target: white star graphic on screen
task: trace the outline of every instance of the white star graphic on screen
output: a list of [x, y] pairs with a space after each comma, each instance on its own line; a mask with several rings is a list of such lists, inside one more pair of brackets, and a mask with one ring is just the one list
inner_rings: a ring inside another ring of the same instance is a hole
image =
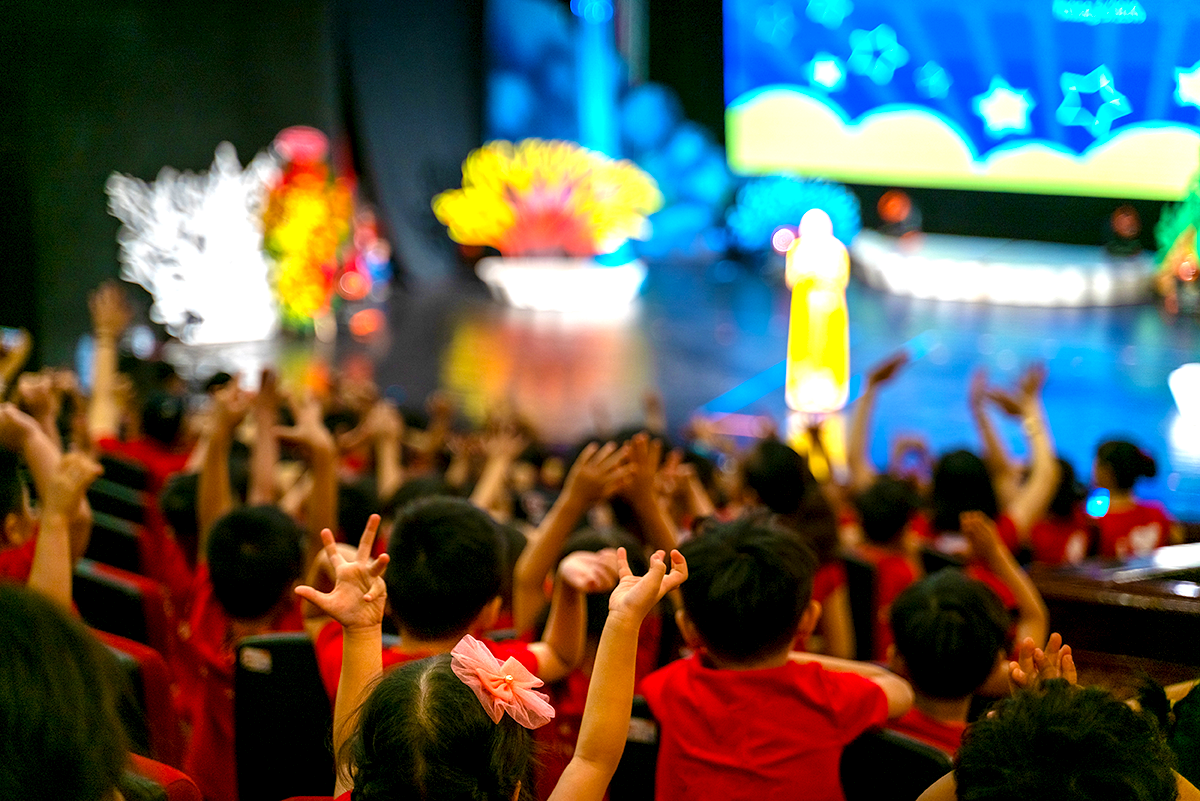
[[1014, 133], [1028, 133], [1031, 129], [1029, 118], [1029, 111], [1035, 104], [1027, 90], [1015, 90], [1002, 77], [994, 76], [991, 81], [988, 91], [973, 98], [972, 102], [975, 113], [983, 119], [985, 127], [991, 137], [997, 138]]
[[845, 85], [845, 70], [841, 59], [827, 52], [818, 52], [806, 68], [807, 76], [810, 82], [831, 91], [837, 91]]
[[1174, 97], [1178, 105], [1182, 106], [1189, 105], [1200, 107], [1200, 60], [1189, 71], [1179, 67], [1175, 71], [1175, 78], [1177, 82], [1177, 86]]

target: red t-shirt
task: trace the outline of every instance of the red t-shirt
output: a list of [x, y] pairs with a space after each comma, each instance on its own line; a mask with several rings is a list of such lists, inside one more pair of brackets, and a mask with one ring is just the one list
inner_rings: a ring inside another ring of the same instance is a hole
[[902, 591], [918, 579], [920, 569], [910, 558], [903, 554], [872, 543], [862, 543], [855, 550], [856, 554], [872, 564], [875, 569], [875, 619], [872, 658], [878, 661], [886, 660], [888, 647], [893, 641], [890, 614], [890, 607]]
[[[213, 594], [207, 566], [203, 563], [197, 567], [190, 618], [180, 626], [181, 655], [185, 669], [179, 679], [181, 712], [191, 721], [192, 733], [185, 755], [183, 770], [195, 780], [207, 799], [237, 801], [237, 778], [235, 758], [233, 689], [235, 661], [236, 632], [229, 617]], [[269, 631], [299, 631], [304, 628], [298, 598]]]
[[1035, 523], [1031, 530], [1031, 544], [1034, 561], [1053, 566], [1065, 564], [1078, 564], [1087, 556], [1090, 537], [1091, 520], [1081, 508], [1077, 508], [1071, 518], [1065, 519], [1047, 517]]
[[899, 718], [887, 724], [887, 728], [907, 735], [940, 749], [953, 757], [961, 743], [962, 737], [967, 726], [967, 722], [948, 722], [937, 719], [914, 707]]
[[887, 699], [882, 689], [860, 675], [830, 671], [816, 663], [789, 662], [781, 667], [743, 671], [706, 668], [698, 654], [667, 665], [642, 681], [642, 691], [661, 729], [656, 785], [656, 801], [789, 801], [801, 797], [815, 801], [843, 801], [838, 764], [844, 746], [864, 731], [887, 721]]
[[1172, 521], [1159, 503], [1139, 501], [1133, 508], [1117, 512], [1111, 511], [1094, 521], [1099, 531], [1099, 554], [1103, 557], [1124, 559], [1133, 556], [1143, 556], [1167, 544]]
[[189, 452], [172, 449], [148, 437], [125, 441], [108, 437], [99, 439], [96, 444], [100, 450], [135, 461], [145, 466], [149, 474], [149, 485], [146, 490], [156, 499], [168, 477], [184, 469], [190, 456]]
[[37, 539], [35, 534], [21, 545], [0, 550], [0, 580], [23, 584], [27, 584], [36, 548]]
[[[323, 682], [331, 701], [335, 699], [342, 665], [343, 631], [341, 625], [331, 619], [320, 631], [314, 645], [318, 665]], [[485, 639], [481, 640], [501, 662], [512, 656], [537, 676], [539, 669], [537, 658], [524, 642], [516, 641], [495, 642]], [[437, 655], [433, 652], [406, 653], [392, 648], [383, 648], [382, 663], [385, 670], [402, 664]]]

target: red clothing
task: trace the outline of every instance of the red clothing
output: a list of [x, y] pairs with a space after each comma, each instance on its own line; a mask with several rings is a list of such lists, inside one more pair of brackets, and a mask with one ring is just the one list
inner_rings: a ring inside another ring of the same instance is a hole
[[875, 569], [874, 596], [874, 638], [872, 660], [883, 661], [887, 659], [887, 650], [893, 639], [889, 609], [901, 592], [918, 579], [920, 567], [905, 554], [871, 543], [863, 543], [855, 548], [855, 554], [871, 563]]
[[102, 438], [95, 443], [100, 450], [135, 461], [145, 466], [149, 474], [149, 484], [146, 491], [156, 498], [168, 478], [175, 473], [182, 471], [186, 465], [190, 456], [189, 452], [175, 450], [151, 438], [144, 437], [136, 440], [124, 441], [113, 438]]
[[[342, 660], [343, 633], [341, 625], [331, 620], [320, 631], [314, 645], [317, 660], [322, 679], [331, 701], [335, 699], [341, 670]], [[539, 671], [537, 658], [524, 642], [514, 641], [494, 642], [483, 638], [482, 641], [501, 662], [512, 656], [537, 676]], [[402, 664], [437, 655], [432, 652], [405, 653], [391, 648], [385, 648], [382, 653], [382, 663], [385, 670]]]
[[1031, 544], [1034, 561], [1053, 566], [1065, 564], [1078, 564], [1088, 555], [1092, 521], [1081, 508], [1077, 508], [1071, 518], [1064, 519], [1047, 517], [1035, 523], [1031, 530]]
[[948, 722], [937, 719], [914, 707], [898, 719], [888, 723], [887, 728], [907, 735], [940, 749], [953, 758], [961, 742], [962, 737], [967, 726], [967, 722]]
[[1153, 502], [1138, 501], [1134, 507], [1123, 511], [1110, 511], [1105, 515], [1095, 520], [1099, 533], [1099, 554], [1103, 557], [1123, 559], [1133, 556], [1143, 556], [1167, 544], [1172, 521], [1161, 505]]
[[[185, 755], [183, 770], [195, 780], [208, 800], [237, 801], [237, 779], [235, 758], [233, 689], [236, 639], [239, 635], [234, 624], [214, 596], [206, 563], [197, 568], [190, 615], [188, 621], [180, 626], [180, 644], [186, 670], [180, 677], [180, 712], [190, 719], [192, 732]], [[299, 631], [304, 628], [298, 598], [269, 631]]]
[[[995, 521], [1001, 541], [1015, 554], [1021, 543], [1015, 522], [1007, 514], [1001, 513]], [[935, 541], [938, 536], [944, 534], [957, 534], [957, 532], [938, 532], [934, 530], [932, 520], [924, 513], [914, 514], [910, 522], [912, 529], [922, 540]]]
[[789, 662], [780, 667], [745, 671], [719, 670], [706, 667], [697, 655], [667, 665], [642, 681], [642, 690], [661, 728], [656, 784], [656, 801], [789, 801], [801, 797], [814, 801], [843, 801], [838, 764], [843, 747], [865, 730], [887, 722], [887, 699], [881, 688], [860, 675], [830, 671], [816, 663]]
[[36, 547], [36, 535], [31, 537], [23, 545], [0, 550], [0, 580], [18, 583], [23, 585], [28, 582]]
[[845, 586], [847, 581], [845, 567], [839, 559], [820, 566], [814, 575], [812, 595], [812, 599], [824, 604], [828, 597], [839, 588]]

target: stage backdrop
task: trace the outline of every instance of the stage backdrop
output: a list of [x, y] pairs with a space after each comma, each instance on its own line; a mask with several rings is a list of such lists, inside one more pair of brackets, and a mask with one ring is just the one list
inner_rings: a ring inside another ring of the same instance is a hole
[[724, 25], [726, 133], [730, 165], [746, 174], [790, 170], [857, 183], [1151, 199], [1179, 199], [1200, 158], [1200, 3], [1181, 0], [726, 0]]

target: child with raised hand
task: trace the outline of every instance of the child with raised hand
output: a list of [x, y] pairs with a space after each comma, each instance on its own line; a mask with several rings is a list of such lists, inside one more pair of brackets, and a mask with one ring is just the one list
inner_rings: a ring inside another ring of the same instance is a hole
[[[340, 762], [335, 795], [356, 801], [409, 797], [503, 801], [532, 798], [532, 727], [546, 723], [554, 714], [537, 688], [543, 683], [514, 660], [500, 663], [468, 635], [449, 654], [413, 662], [381, 678], [381, 629], [387, 590], [383, 577], [388, 557], [370, 558], [379, 517], [372, 517], [353, 561], [345, 559], [328, 532], [323, 532], [326, 552], [338, 580], [331, 593], [300, 586], [296, 592], [339, 622], [344, 629], [342, 666], [334, 722], [334, 746]], [[669, 575], [662, 551], [652, 555], [649, 572], [640, 578], [630, 573], [623, 548], [619, 553], [620, 581], [611, 596], [609, 618], [601, 639], [578, 747], [572, 760], [550, 798], [554, 801], [600, 801], [623, 751], [632, 700], [637, 635], [642, 619], [666, 593], [678, 587], [687, 577], [686, 561], [673, 551]], [[374, 684], [364, 702], [363, 693]]]
[[711, 529], [681, 547], [692, 575], [682, 591], [682, 606], [675, 618], [694, 654], [663, 667], [643, 680], [640, 688], [661, 728], [656, 787], [657, 801], [725, 801], [729, 799], [843, 799], [837, 764], [844, 746], [864, 731], [905, 713], [911, 706], [914, 694], [905, 680], [875, 665], [790, 650], [793, 642], [810, 634], [822, 609], [811, 597], [817, 557], [802, 540], [783, 530], [745, 519]]

